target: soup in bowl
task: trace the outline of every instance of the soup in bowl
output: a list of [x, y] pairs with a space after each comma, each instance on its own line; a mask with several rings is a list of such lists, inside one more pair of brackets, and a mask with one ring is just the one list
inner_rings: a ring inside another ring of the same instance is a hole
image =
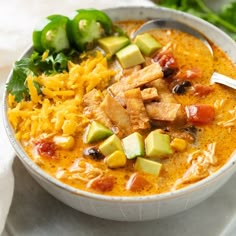
[[[19, 157], [32, 175], [43, 187], [57, 198], [76, 209], [89, 214], [109, 219], [130, 221], [155, 219], [174, 214], [192, 207], [209, 196], [228, 180], [234, 171], [235, 155], [235, 138], [236, 106], [235, 91], [222, 85], [209, 83], [213, 72], [218, 72], [236, 79], [235, 53], [236, 45], [227, 35], [208, 23], [187, 14], [161, 8], [133, 8], [109, 9], [103, 12], [92, 9], [78, 10], [70, 19], [64, 16], [56, 15], [47, 17], [48, 21], [44, 28], [33, 32], [33, 45], [16, 64], [8, 80], [4, 106], [6, 130]], [[132, 34], [148, 19], [157, 17], [187, 23], [206, 37], [213, 50], [213, 54], [201, 40], [189, 34], [173, 29], [152, 29], [133, 38]], [[132, 18], [127, 18], [129, 10], [133, 12]]]

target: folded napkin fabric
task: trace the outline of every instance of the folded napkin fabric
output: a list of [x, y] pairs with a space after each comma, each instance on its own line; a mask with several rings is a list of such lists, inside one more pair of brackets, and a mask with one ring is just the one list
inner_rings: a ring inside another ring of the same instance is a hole
[[14, 153], [9, 143], [5, 133], [2, 120], [1, 119], [0, 126], [0, 178], [0, 234], [2, 232], [8, 212], [11, 202], [13, 194], [14, 182], [14, 180], [12, 170], [12, 163], [14, 155]]

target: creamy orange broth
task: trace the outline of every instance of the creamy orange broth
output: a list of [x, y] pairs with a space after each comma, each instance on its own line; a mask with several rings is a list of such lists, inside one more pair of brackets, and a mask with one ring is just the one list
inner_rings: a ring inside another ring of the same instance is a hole
[[[79, 165], [80, 167], [80, 176], [87, 178], [83, 171], [84, 166], [88, 163], [102, 171], [105, 176], [115, 176], [115, 183], [112, 190], [102, 192], [103, 194], [118, 196], [130, 196], [154, 194], [171, 191], [175, 188], [176, 184], [186, 173], [190, 166], [189, 158], [191, 153], [198, 150], [207, 150], [209, 144], [216, 143], [214, 157], [217, 161], [209, 167], [211, 170], [208, 175], [220, 168], [228, 159], [235, 149], [236, 125], [235, 119], [228, 126], [223, 122], [236, 118], [236, 95], [234, 90], [221, 85], [213, 84], [214, 91], [203, 97], [195, 96], [189, 91], [181, 95], [174, 95], [177, 101], [184, 106], [192, 104], [209, 104], [215, 107], [215, 118], [212, 123], [205, 125], [195, 125], [197, 132], [197, 137], [195, 142], [188, 142], [187, 149], [182, 152], [176, 152], [167, 158], [160, 160], [163, 165], [159, 177], [142, 173], [142, 174], [149, 183], [148, 187], [137, 191], [127, 190], [126, 186], [129, 178], [135, 172], [133, 167], [135, 160], [129, 160], [124, 168], [112, 169], [108, 168], [104, 160], [95, 160], [91, 158], [82, 156], [84, 149], [93, 145], [84, 144], [83, 139], [84, 130], [75, 136], [75, 145], [71, 150], [56, 149], [55, 158], [48, 158], [35, 155], [35, 145], [32, 139], [22, 141], [22, 144], [28, 154], [41, 168], [52, 176], [69, 185], [82, 190], [101, 193], [91, 188], [87, 186], [88, 181], [76, 178], [76, 171], [67, 171], [73, 169], [77, 161], [82, 160]], [[158, 30], [150, 32], [163, 46], [170, 42], [176, 45], [173, 49], [173, 53], [180, 70], [195, 68], [202, 70], [202, 76], [196, 80], [192, 79], [192, 83], [198, 83], [206, 85], [210, 84], [209, 80], [213, 71], [217, 71], [231, 77], [236, 78], [236, 67], [229, 59], [224, 52], [213, 44], [214, 59], [203, 43], [197, 39], [184, 33], [172, 30]], [[118, 24], [130, 33], [131, 33], [143, 22], [121, 22]], [[177, 189], [200, 180], [201, 179], [180, 185]], [[37, 140], [37, 136], [33, 139]], [[144, 132], [145, 137], [147, 133]]]

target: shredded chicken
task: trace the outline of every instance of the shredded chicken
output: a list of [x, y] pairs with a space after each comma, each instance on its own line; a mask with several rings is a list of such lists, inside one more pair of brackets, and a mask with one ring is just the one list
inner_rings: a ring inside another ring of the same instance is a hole
[[79, 158], [78, 160], [77, 158], [69, 169], [59, 169], [56, 173], [56, 178], [61, 179], [65, 178], [77, 180], [84, 182], [88, 182], [93, 179], [98, 178], [96, 177], [102, 176], [103, 173], [101, 169], [95, 167], [91, 164], [87, 162], [83, 159]]
[[[217, 125], [231, 129], [232, 128], [236, 126], [236, 107], [234, 107], [234, 108], [227, 111], [228, 113], [228, 119], [226, 118], [223, 119], [224, 115], [222, 112], [218, 112], [216, 119], [217, 121]], [[225, 98], [220, 100], [216, 100], [214, 104], [214, 108], [219, 111], [222, 111], [222, 108], [227, 106]]]
[[101, 169], [97, 168], [96, 168], [91, 164], [82, 159], [77, 159], [70, 168], [69, 170], [72, 174], [71, 173], [70, 178], [80, 180], [87, 182], [90, 180], [102, 175], [103, 174]]
[[225, 127], [235, 127], [236, 125], [236, 106], [234, 109], [228, 110], [228, 113], [230, 117], [228, 120], [225, 120], [217, 122], [217, 125]]
[[208, 145], [207, 150], [197, 150], [190, 154], [187, 161], [190, 165], [190, 166], [182, 178], [177, 180], [174, 186], [174, 189], [178, 189], [184, 187], [184, 186], [198, 181], [208, 176], [213, 173], [218, 162], [216, 157], [215, 154], [216, 143], [212, 143]]

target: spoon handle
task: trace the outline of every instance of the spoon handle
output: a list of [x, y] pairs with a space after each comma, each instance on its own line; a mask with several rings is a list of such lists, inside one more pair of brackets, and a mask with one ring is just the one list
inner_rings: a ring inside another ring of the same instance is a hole
[[225, 85], [234, 89], [236, 89], [236, 80], [233, 79], [222, 74], [215, 72], [213, 74], [212, 73], [211, 82], [215, 83], [219, 83]]

